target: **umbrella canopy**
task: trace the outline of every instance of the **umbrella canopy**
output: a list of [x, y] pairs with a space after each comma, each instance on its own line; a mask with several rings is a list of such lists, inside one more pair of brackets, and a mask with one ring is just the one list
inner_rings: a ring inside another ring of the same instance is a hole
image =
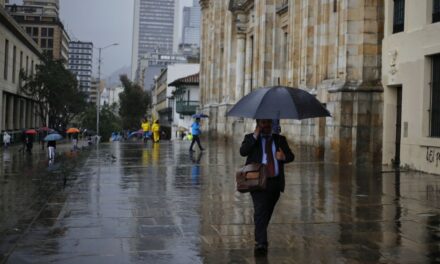
[[76, 128], [69, 128], [66, 132], [66, 133], [71, 134], [76, 133], [80, 133], [80, 130]]
[[189, 130], [188, 129], [184, 127], [178, 127], [178, 131], [180, 132], [184, 132]]
[[315, 97], [315, 96], [301, 89], [279, 86], [273, 87], [265, 87], [252, 92], [244, 97], [238, 102], [233, 107], [226, 115], [231, 116], [242, 117], [256, 119], [296, 119], [300, 120], [309, 118], [322, 117], [329, 117], [331, 116], [329, 112]]
[[44, 141], [58, 141], [63, 139], [63, 138], [60, 134], [54, 133], [55, 134], [50, 134], [44, 138]]
[[28, 129], [30, 130], [26, 130], [25, 133], [25, 134], [30, 135], [36, 135], [39, 133], [34, 129]]
[[128, 137], [129, 138], [130, 138], [136, 135], [143, 135], [144, 131], [143, 133], [143, 130], [139, 130], [137, 131], [131, 132]]
[[198, 119], [196, 118], [208, 118], [209, 116], [205, 114], [199, 113], [200, 114], [195, 114], [191, 117]]

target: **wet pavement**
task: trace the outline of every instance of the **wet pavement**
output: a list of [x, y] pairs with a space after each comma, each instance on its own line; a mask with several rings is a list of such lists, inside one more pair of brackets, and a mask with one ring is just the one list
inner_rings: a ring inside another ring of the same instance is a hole
[[297, 161], [286, 167], [287, 187], [276, 208], [269, 230], [270, 247], [267, 258], [253, 258], [253, 209], [249, 195], [236, 193], [234, 181], [235, 170], [245, 161], [238, 154], [238, 145], [230, 143], [206, 143], [207, 151], [190, 155], [188, 142], [163, 142], [154, 146], [137, 143], [118, 143], [101, 145], [99, 153], [95, 150], [73, 153], [67, 152], [49, 168], [43, 154], [29, 158], [3, 153], [0, 180], [0, 262], [11, 263], [440, 263], [440, 177], [416, 172], [383, 172], [374, 168], [341, 166], [313, 161], [307, 151], [302, 151]]

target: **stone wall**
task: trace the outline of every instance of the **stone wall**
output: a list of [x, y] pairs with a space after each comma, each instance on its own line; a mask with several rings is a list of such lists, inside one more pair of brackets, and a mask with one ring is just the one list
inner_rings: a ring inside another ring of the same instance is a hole
[[254, 127], [254, 121], [225, 117], [226, 111], [243, 96], [260, 87], [280, 84], [304, 89], [316, 95], [319, 100], [326, 104], [334, 118], [301, 121], [283, 120], [282, 125], [283, 132], [295, 145], [309, 145], [317, 148], [317, 155], [332, 161], [344, 163], [377, 162], [381, 148], [381, 138], [382, 88], [380, 80], [381, 74], [381, 41], [383, 34], [383, 0], [210, 0], [201, 0], [202, 14], [201, 73], [201, 110], [210, 115], [209, 121], [205, 124], [212, 136], [240, 138], [246, 132], [251, 132]]

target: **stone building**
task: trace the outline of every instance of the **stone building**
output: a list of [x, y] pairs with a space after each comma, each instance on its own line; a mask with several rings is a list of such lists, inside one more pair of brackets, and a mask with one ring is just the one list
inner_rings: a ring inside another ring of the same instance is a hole
[[245, 132], [251, 132], [255, 126], [253, 121], [226, 117], [226, 111], [244, 95], [259, 87], [281, 84], [300, 88], [314, 93], [327, 107], [334, 117], [300, 121], [282, 120], [282, 131], [293, 143], [317, 147], [317, 153], [328, 160], [344, 163], [380, 162], [381, 154], [383, 89], [380, 81], [381, 75], [381, 42], [383, 35], [383, 0], [324, 0], [320, 1], [302, 0], [201, 0], [202, 16], [201, 47], [201, 73], [200, 77], [201, 97], [201, 110], [210, 116], [207, 129], [213, 134], [240, 139]]
[[26, 33], [4, 9], [0, 4], [0, 99], [0, 131], [6, 130], [13, 135], [14, 131], [21, 134], [21, 129], [38, 127], [41, 123], [39, 118], [36, 113], [36, 102], [30, 98], [20, 93], [20, 88], [23, 84], [19, 77], [20, 69], [29, 74], [35, 73], [36, 65], [40, 63], [42, 51]]
[[47, 0], [45, 1], [25, 1], [23, 5], [6, 5], [6, 9], [9, 13], [26, 31], [29, 36], [37, 43], [44, 53], [48, 54], [55, 59], [63, 59], [68, 67], [69, 44], [70, 38], [61, 21], [58, 15], [59, 4], [57, 0]]
[[384, 164], [397, 164], [415, 169], [438, 174], [440, 170], [440, 22], [440, 0], [412, 1], [395, 0], [397, 1], [385, 1], [385, 24], [383, 46], [383, 66], [384, 106], [383, 157]]

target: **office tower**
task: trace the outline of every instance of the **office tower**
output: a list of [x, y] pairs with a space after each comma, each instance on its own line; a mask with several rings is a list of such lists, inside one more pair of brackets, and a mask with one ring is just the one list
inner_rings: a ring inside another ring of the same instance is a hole
[[92, 78], [93, 54], [93, 43], [91, 42], [72, 41], [69, 45], [69, 68], [72, 73], [76, 75], [79, 85], [81, 91], [85, 92], [88, 98], [88, 101], [90, 101], [91, 84]]
[[134, 14], [132, 60], [132, 80], [139, 80], [139, 65], [140, 59], [149, 53], [156, 52], [167, 54], [172, 53], [174, 21], [174, 12], [175, 0], [134, 0]]

